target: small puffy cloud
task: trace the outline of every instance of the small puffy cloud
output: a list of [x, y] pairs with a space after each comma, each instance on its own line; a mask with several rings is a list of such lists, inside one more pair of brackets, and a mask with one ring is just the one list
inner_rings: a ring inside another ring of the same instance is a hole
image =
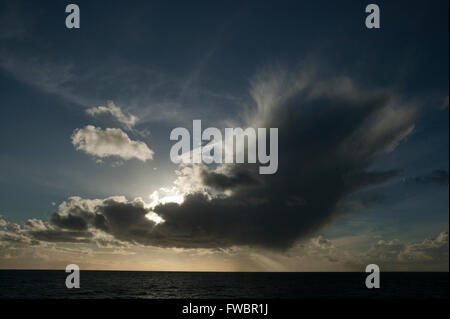
[[30, 230], [46, 230], [47, 228], [47, 227], [43, 221], [39, 219], [30, 219], [26, 221], [24, 225], [25, 229]]
[[12, 223], [8, 223], [6, 228], [4, 231], [0, 231], [0, 243], [6, 243], [36, 245], [41, 241], [45, 242], [86, 243], [90, 242], [93, 235], [92, 233], [85, 231], [67, 230], [56, 227], [39, 219], [29, 219], [24, 223], [22, 228], [19, 224]]
[[0, 247], [5, 247], [16, 246], [37, 245], [39, 242], [26, 234], [23, 228], [20, 227], [20, 225], [14, 223], [12, 224], [7, 223], [6, 222], [7, 226], [5, 230], [0, 230]]
[[400, 257], [402, 260], [411, 261], [433, 261], [440, 260], [448, 263], [449, 253], [449, 232], [441, 232], [436, 238], [430, 239], [425, 239], [423, 242], [407, 245], [405, 250]]
[[92, 116], [96, 116], [104, 114], [108, 114], [112, 116], [119, 122], [124, 125], [128, 129], [132, 129], [135, 125], [138, 119], [137, 117], [131, 114], [126, 115], [122, 112], [121, 108], [115, 105], [113, 101], [108, 101], [106, 106], [99, 106], [90, 108], [86, 110], [86, 113]]
[[125, 132], [118, 128], [107, 128], [103, 130], [100, 128], [89, 125], [82, 128], [76, 129], [71, 136], [72, 143], [76, 149], [84, 152], [98, 158], [103, 158], [113, 156], [119, 157], [125, 160], [135, 158], [144, 162], [153, 159], [154, 152], [142, 141], [132, 141]]
[[367, 251], [367, 258], [381, 262], [402, 264], [409, 263], [417, 263], [440, 262], [448, 264], [449, 252], [449, 247], [448, 242], [449, 236], [449, 232], [441, 232], [436, 238], [430, 239], [426, 239], [421, 242], [408, 244], [395, 239], [390, 241], [380, 240]]

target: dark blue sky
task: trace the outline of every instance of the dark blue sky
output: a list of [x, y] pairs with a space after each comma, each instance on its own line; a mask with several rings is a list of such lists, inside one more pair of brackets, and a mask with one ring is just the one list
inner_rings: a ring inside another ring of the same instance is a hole
[[[28, 218], [46, 219], [61, 202], [74, 195], [86, 198], [103, 198], [115, 195], [147, 198], [150, 193], [173, 183], [176, 166], [169, 161], [169, 134], [174, 127], [191, 125], [193, 119], [201, 118], [204, 123], [224, 127], [226, 121], [240, 121], [239, 115], [245, 105], [252, 104], [249, 92], [252, 78], [268, 65], [292, 69], [300, 65], [313, 65], [321, 77], [340, 75], [351, 77], [362, 88], [384, 88], [394, 91], [406, 101], [420, 106], [420, 113], [413, 132], [392, 152], [378, 157], [372, 168], [378, 170], [398, 169], [401, 174], [387, 183], [352, 195], [359, 200], [372, 200], [376, 203], [363, 209], [365, 214], [346, 216], [326, 228], [329, 237], [348, 236], [369, 230], [393, 238], [419, 240], [448, 230], [449, 199], [448, 194], [449, 136], [448, 105], [449, 67], [448, 1], [375, 1], [381, 7], [381, 30], [368, 30], [364, 25], [366, 1], [133, 1], [75, 1], [81, 9], [81, 29], [69, 30], [65, 27], [65, 1], [0, 1], [0, 215], [12, 222], [24, 223]], [[118, 126], [112, 118], [87, 116], [85, 109], [106, 104], [110, 99], [124, 111], [139, 118], [135, 131], [128, 132], [130, 139], [144, 141], [155, 153], [153, 161], [142, 162], [134, 159], [115, 165], [112, 161], [99, 164], [86, 154], [76, 151], [70, 139], [74, 130], [89, 124], [104, 128]], [[435, 183], [423, 178], [432, 176], [438, 169], [447, 173], [447, 182]]]

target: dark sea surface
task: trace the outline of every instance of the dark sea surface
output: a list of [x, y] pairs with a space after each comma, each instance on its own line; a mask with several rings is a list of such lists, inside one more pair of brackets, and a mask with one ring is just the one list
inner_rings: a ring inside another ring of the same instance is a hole
[[448, 299], [449, 279], [448, 273], [381, 273], [381, 287], [377, 289], [367, 289], [365, 283], [366, 273], [250, 273], [184, 272], [146, 272], [124, 271], [80, 271], [80, 289], [66, 289], [65, 280], [68, 274], [64, 271], [46, 270], [0, 270], [0, 298], [18, 298], [23, 299], [48, 298], [52, 299], [59, 298], [168, 298], [275, 298], [290, 299], [295, 298], [346, 299], [350, 298], [379, 299]]

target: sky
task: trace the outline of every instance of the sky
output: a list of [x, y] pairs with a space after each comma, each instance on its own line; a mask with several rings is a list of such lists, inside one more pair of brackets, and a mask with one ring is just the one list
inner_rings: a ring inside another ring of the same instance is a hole
[[[0, 9], [0, 268], [63, 269], [69, 264], [78, 264], [81, 269], [204, 271], [364, 271], [366, 264], [379, 264], [381, 271], [448, 271], [449, 196], [448, 191], [449, 152], [449, 66], [448, 1], [379, 1], [381, 29], [366, 29], [365, 1], [75, 1], [80, 9], [80, 29], [66, 29], [65, 1], [0, 1]], [[170, 132], [178, 126], [192, 130], [193, 120], [202, 120], [202, 127], [278, 128], [278, 171], [271, 175], [258, 174], [259, 164], [174, 164], [170, 159]]]

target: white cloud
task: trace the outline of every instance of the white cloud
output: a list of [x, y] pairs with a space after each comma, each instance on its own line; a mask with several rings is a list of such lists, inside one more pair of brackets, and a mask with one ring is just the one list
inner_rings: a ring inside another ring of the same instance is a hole
[[115, 105], [113, 101], [108, 101], [106, 106], [99, 106], [90, 108], [86, 110], [87, 114], [92, 116], [96, 116], [102, 114], [110, 114], [121, 123], [128, 129], [132, 129], [135, 125], [138, 119], [137, 117], [131, 114], [126, 115], [122, 112], [121, 108]]
[[107, 128], [103, 130], [88, 124], [85, 128], [76, 129], [72, 135], [72, 143], [76, 149], [84, 152], [98, 158], [103, 158], [111, 156], [116, 156], [126, 160], [135, 158], [144, 162], [153, 159], [154, 152], [142, 141], [134, 141], [129, 138], [127, 134], [120, 129], [116, 128]]
[[[353, 244], [343, 245], [341, 239], [328, 240], [320, 236], [308, 239], [300, 242], [292, 248], [285, 252], [272, 251], [253, 249], [250, 255], [255, 262], [255, 266], [262, 270], [291, 271], [362, 271], [367, 264], [376, 263], [386, 271], [419, 271], [430, 270], [439, 271], [448, 270], [448, 232], [442, 232], [433, 239], [426, 239], [420, 242], [406, 243], [397, 239], [389, 240], [380, 240], [363, 250], [356, 249]], [[235, 247], [234, 250], [249, 254], [245, 248]]]
[[396, 239], [389, 241], [381, 240], [368, 251], [368, 256], [373, 259], [383, 261], [387, 260], [392, 262], [405, 263], [422, 263], [432, 261], [440, 261], [448, 264], [449, 253], [448, 255], [449, 248], [448, 243], [449, 236], [448, 232], [443, 232], [433, 239], [426, 239], [422, 242], [407, 244], [403, 243]]

